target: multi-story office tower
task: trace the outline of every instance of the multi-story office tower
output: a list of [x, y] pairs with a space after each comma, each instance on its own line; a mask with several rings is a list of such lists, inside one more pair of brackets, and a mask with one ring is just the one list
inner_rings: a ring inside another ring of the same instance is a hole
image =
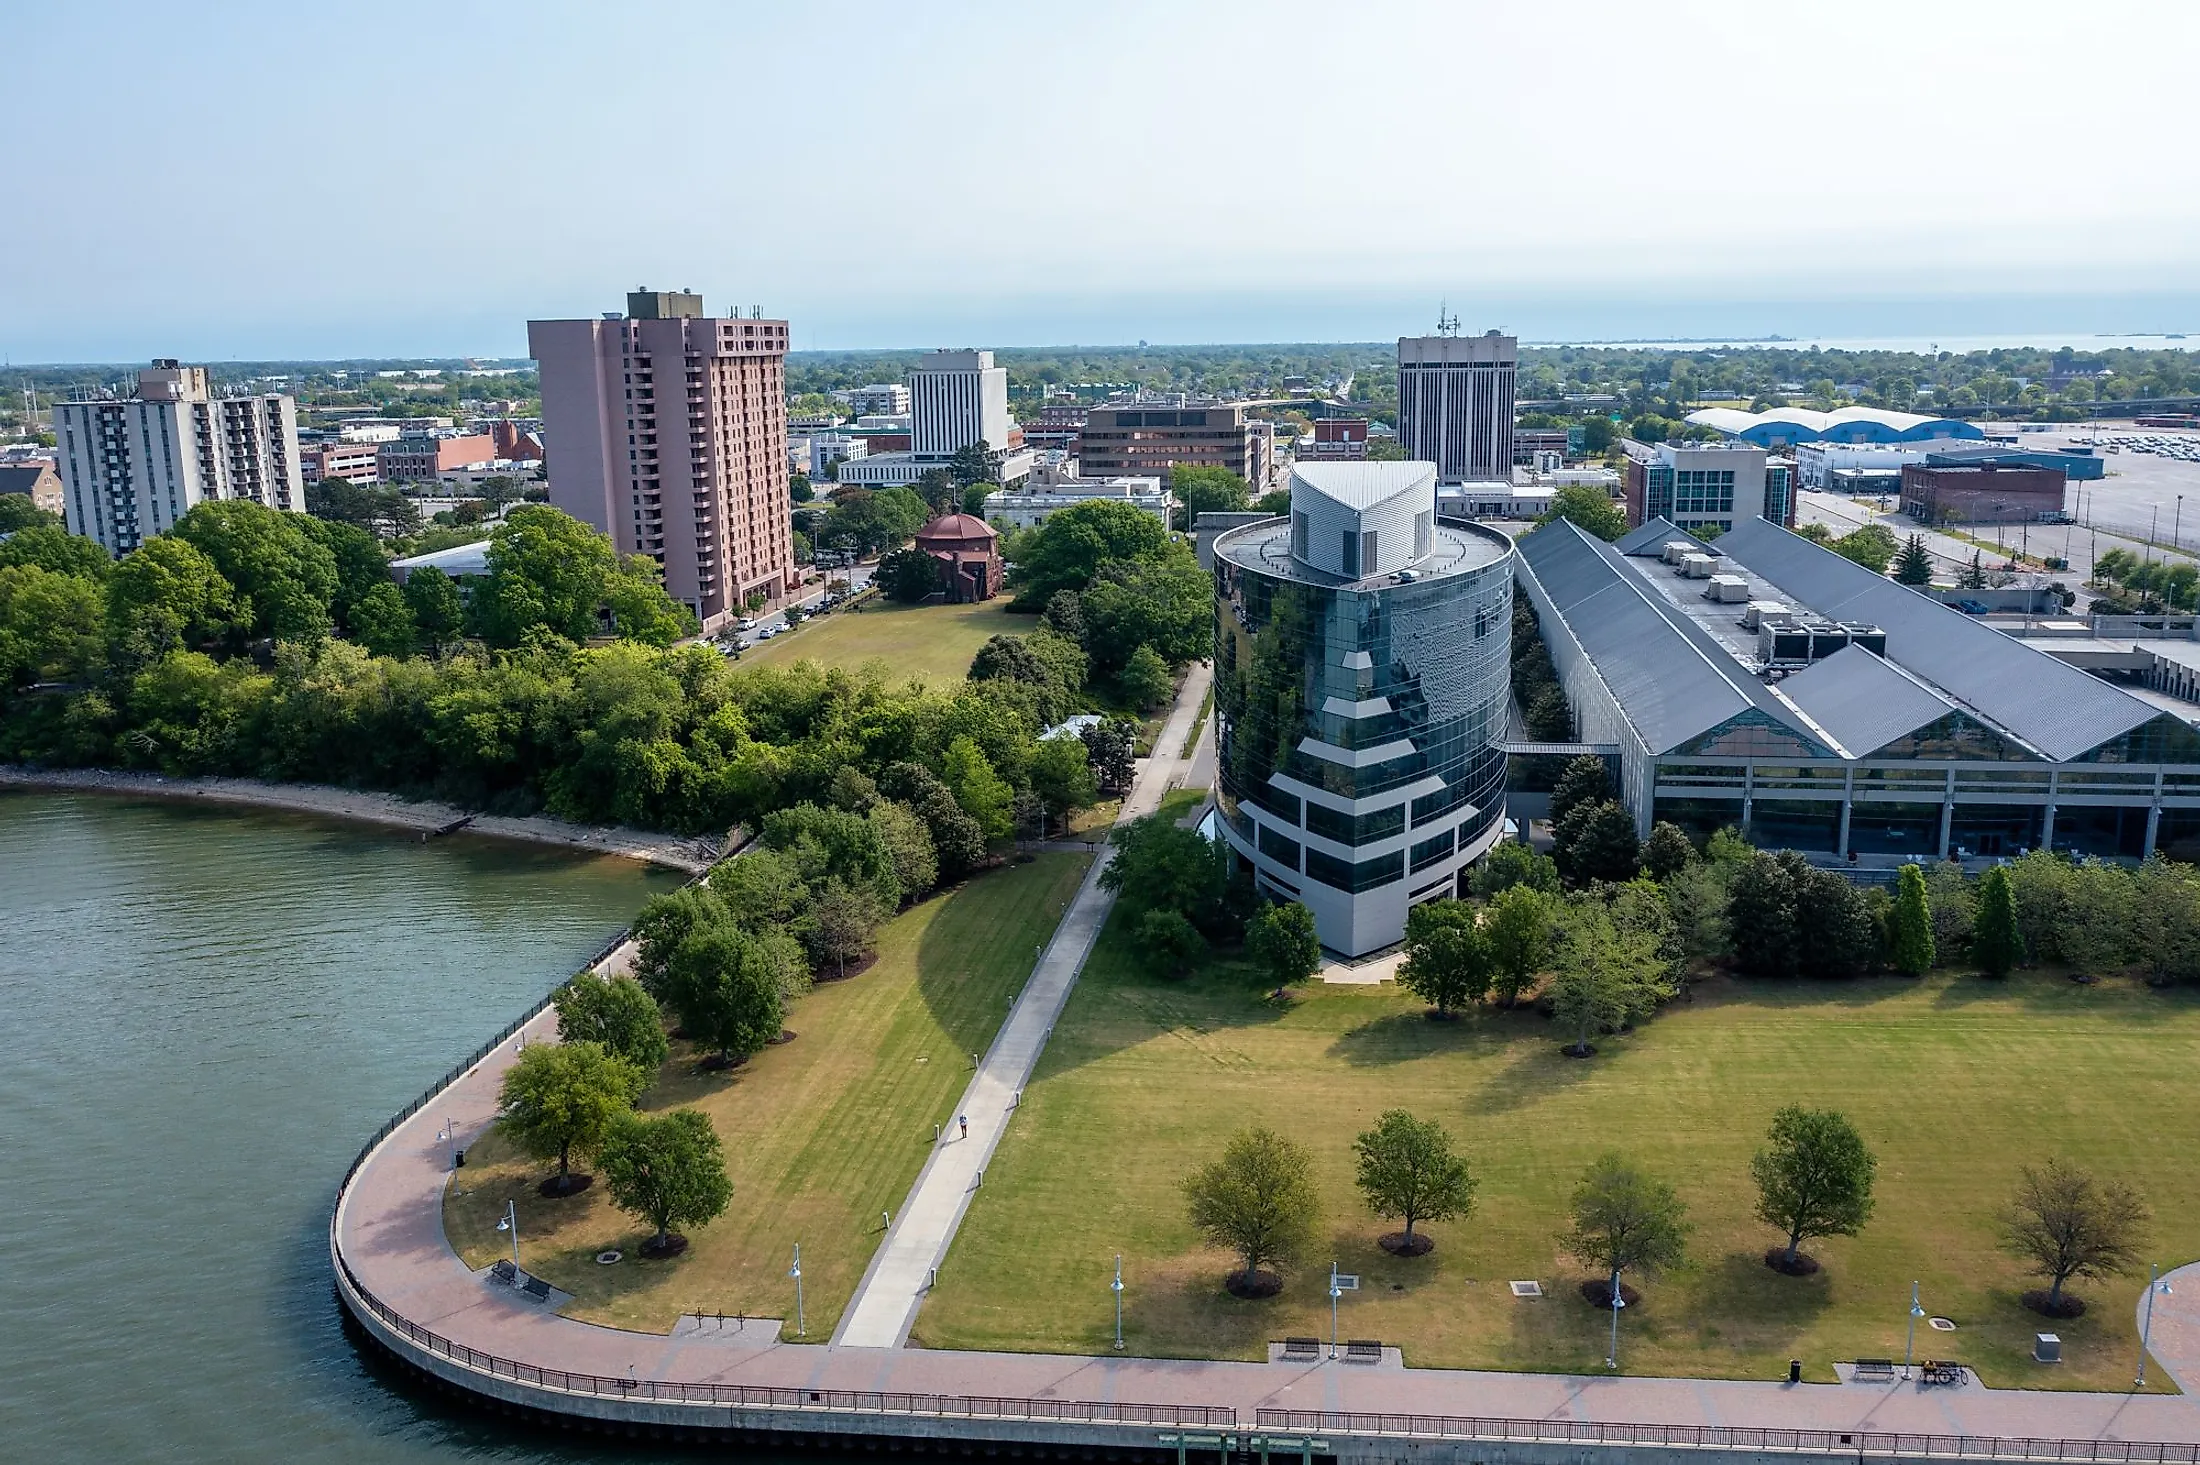
[[1011, 443], [1005, 368], [996, 367], [991, 351], [940, 350], [911, 368], [908, 381], [913, 451], [920, 459], [944, 458], [975, 443], [997, 453], [1007, 450]]
[[1268, 424], [1249, 422], [1242, 404], [1217, 404], [1191, 407], [1106, 406], [1091, 409], [1078, 436], [1079, 472], [1088, 477], [1150, 476], [1169, 482], [1173, 466], [1220, 467], [1245, 478], [1258, 493], [1266, 483], [1273, 438]]
[[775, 598], [795, 582], [788, 493], [784, 369], [788, 325], [782, 320], [707, 317], [696, 293], [629, 293], [625, 317], [529, 322], [530, 350], [540, 370], [551, 503], [610, 535], [620, 554], [644, 553], [660, 565], [668, 594], [692, 607], [707, 632], [725, 623], [752, 592]]
[[1407, 459], [1435, 462], [1440, 483], [1508, 480], [1513, 462], [1513, 422], [1518, 354], [1517, 340], [1493, 330], [1475, 338], [1450, 335], [1398, 339], [1399, 440]]
[[1512, 544], [1495, 530], [1436, 521], [1435, 469], [1426, 462], [1298, 463], [1290, 478], [1291, 513], [1228, 531], [1213, 542], [1216, 594], [1215, 705], [1219, 742], [1217, 798], [1222, 833], [1266, 893], [1309, 906], [1323, 945], [1350, 957], [1398, 942], [1411, 905], [1462, 893], [1462, 874], [1502, 832], [1510, 679]]
[[1792, 528], [1795, 511], [1792, 461], [1772, 458], [1764, 448], [1738, 440], [1704, 444], [1657, 444], [1641, 457], [1631, 449], [1623, 493], [1631, 528], [1658, 517], [1692, 533], [1708, 527], [1722, 534], [1755, 517]]
[[145, 537], [163, 532], [202, 501], [247, 498], [281, 510], [303, 512], [305, 504], [294, 398], [279, 394], [216, 398], [210, 389], [205, 369], [163, 358], [140, 372], [134, 396], [99, 395], [57, 404], [54, 410], [67, 527], [120, 555], [137, 547]]

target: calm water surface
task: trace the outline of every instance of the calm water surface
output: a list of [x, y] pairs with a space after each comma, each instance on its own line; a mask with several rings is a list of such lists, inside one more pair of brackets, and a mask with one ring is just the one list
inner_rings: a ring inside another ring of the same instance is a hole
[[675, 877], [626, 862], [464, 839], [422, 844], [410, 836], [298, 819], [62, 795], [0, 792], [0, 1458], [36, 1462], [580, 1460], [608, 1453], [448, 1407], [368, 1362], [344, 1332], [328, 1275], [324, 1227], [334, 1185], [357, 1147], [385, 1118], [573, 969]]

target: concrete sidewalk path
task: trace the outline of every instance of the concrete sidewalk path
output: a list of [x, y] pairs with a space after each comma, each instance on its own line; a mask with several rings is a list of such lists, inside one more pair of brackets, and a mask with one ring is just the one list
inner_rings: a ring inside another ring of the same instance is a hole
[[[898, 1348], [905, 1342], [934, 1270], [940, 1265], [990, 1161], [1111, 907], [1113, 897], [1098, 884], [1112, 852], [1103, 848], [972, 1078], [956, 1112], [969, 1123], [967, 1136], [958, 1124], [949, 1125], [902, 1205], [843, 1316], [833, 1342], [858, 1347]], [[1188, 766], [1180, 754], [1212, 679], [1209, 666], [1195, 664], [1121, 807], [1118, 823], [1153, 812]]]

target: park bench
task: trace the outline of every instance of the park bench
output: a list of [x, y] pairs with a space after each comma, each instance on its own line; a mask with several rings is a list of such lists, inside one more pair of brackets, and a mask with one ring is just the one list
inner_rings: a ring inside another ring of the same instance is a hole
[[505, 1260], [499, 1260], [491, 1267], [491, 1274], [494, 1280], [505, 1285], [514, 1285], [517, 1274], [517, 1270], [512, 1262]]
[[1891, 1382], [1895, 1376], [1895, 1367], [1891, 1359], [1859, 1359], [1853, 1362], [1853, 1378], [1859, 1382]]
[[1966, 1381], [1967, 1367], [1959, 1362], [1926, 1360], [1920, 1369], [1920, 1381], [1923, 1386], [1962, 1386]]
[[1307, 1337], [1288, 1337], [1282, 1341], [1282, 1356], [1289, 1360], [1302, 1360], [1319, 1358], [1322, 1346], [1317, 1338]]
[[539, 1300], [547, 1298], [550, 1291], [550, 1284], [545, 1280], [538, 1277], [530, 1277], [523, 1286], [522, 1290], [532, 1297]]
[[1344, 1357], [1346, 1362], [1362, 1364], [1377, 1364], [1381, 1362], [1383, 1349], [1381, 1343], [1375, 1340], [1356, 1339], [1347, 1341]]

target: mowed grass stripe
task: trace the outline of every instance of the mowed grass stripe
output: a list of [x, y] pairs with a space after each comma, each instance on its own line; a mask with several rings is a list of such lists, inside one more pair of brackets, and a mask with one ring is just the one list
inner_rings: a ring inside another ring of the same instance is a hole
[[1038, 624], [1036, 616], [1009, 614], [1005, 598], [974, 605], [903, 605], [872, 598], [859, 610], [843, 609], [811, 621], [743, 653], [740, 665], [787, 663], [807, 659], [853, 671], [877, 659], [888, 682], [897, 685], [913, 677], [939, 688], [963, 679], [976, 652], [995, 634], [1024, 635]]
[[[470, 1265], [485, 1266], [509, 1249], [494, 1227], [508, 1197], [519, 1202], [524, 1263], [576, 1297], [570, 1315], [626, 1327], [664, 1331], [685, 1311], [783, 1316], [793, 1317], [792, 1286], [786, 1275], [794, 1243], [802, 1243], [808, 1336], [828, 1337], [881, 1238], [880, 1214], [900, 1204], [929, 1152], [931, 1124], [949, 1120], [969, 1077], [968, 1054], [987, 1047], [1031, 970], [1033, 947], [1049, 938], [1090, 863], [1083, 854], [1051, 853], [979, 877], [901, 914], [882, 931], [877, 965], [848, 980], [824, 983], [796, 1004], [788, 1020], [797, 1041], [768, 1050], [731, 1075], [701, 1075], [682, 1044], [642, 1103], [647, 1110], [695, 1106], [709, 1115], [725, 1146], [735, 1197], [727, 1216], [693, 1233], [690, 1253], [670, 1263], [641, 1262], [635, 1252], [646, 1231], [609, 1207], [600, 1187], [567, 1201], [543, 1201], [532, 1187], [546, 1170], [522, 1163], [495, 1137], [475, 1147], [444, 1210], [448, 1235]], [[604, 1248], [622, 1249], [628, 1260], [606, 1268], [592, 1259]]]
[[[1268, 1005], [1252, 973], [1224, 963], [1182, 984], [1143, 975], [1112, 925], [1092, 959], [918, 1321], [916, 1335], [929, 1346], [1107, 1351], [1113, 1335], [1108, 1282], [1115, 1252], [1124, 1252], [1132, 1349], [1162, 1356], [1261, 1358], [1268, 1339], [1329, 1329], [1323, 1277], [1331, 1257], [1364, 1280], [1344, 1305], [1343, 1331], [1403, 1345], [1415, 1365], [1601, 1371], [1608, 1320], [1573, 1290], [1586, 1272], [1557, 1246], [1574, 1181], [1595, 1155], [1614, 1148], [1678, 1186], [1697, 1226], [1687, 1266], [1651, 1281], [1621, 1326], [1629, 1372], [1773, 1378], [1798, 1356], [1812, 1378], [1829, 1379], [1833, 1360], [1901, 1353], [1911, 1278], [1958, 1333], [1920, 1335], [1919, 1354], [1963, 1358], [1999, 1385], [2128, 1388], [2138, 1343], [2131, 1316], [2140, 1280], [2078, 1285], [2094, 1306], [2084, 1319], [2054, 1326], [2016, 1305], [2030, 1281], [1998, 1246], [1995, 1220], [2021, 1164], [2058, 1152], [2141, 1187], [2157, 1214], [2149, 1253], [2168, 1266], [2200, 1253], [2200, 1180], [2172, 1162], [2191, 1141], [2200, 1008], [2193, 995], [2114, 983], [2084, 989], [2050, 972], [2021, 973], [2005, 986], [1950, 973], [1811, 988], [1716, 980], [1587, 1062], [1564, 1059], [1549, 1023], [1525, 1011], [1435, 1025], [1396, 988], [1315, 987], [1284, 1011]], [[1254, 1122], [1294, 1135], [1315, 1151], [1330, 1237], [1273, 1303], [1237, 1303], [1219, 1290], [1227, 1258], [1201, 1249], [1183, 1217], [1180, 1179]], [[1756, 1219], [1748, 1166], [1774, 1110], [1787, 1101], [1845, 1109], [1880, 1156], [1879, 1211], [1861, 1237], [1811, 1243], [1827, 1269], [1814, 1279], [1783, 1279], [1760, 1262], [1777, 1237]], [[1411, 1263], [1388, 1258], [1352, 1186], [1351, 1138], [1389, 1106], [1441, 1120], [1473, 1163], [1483, 1188], [1472, 1220], [1433, 1227], [1438, 1253]], [[2027, 1361], [2034, 1331], [2060, 1332], [2067, 1363], [2049, 1370]], [[1504, 1283], [1534, 1277], [1553, 1295], [1537, 1304], [1515, 1302]]]

